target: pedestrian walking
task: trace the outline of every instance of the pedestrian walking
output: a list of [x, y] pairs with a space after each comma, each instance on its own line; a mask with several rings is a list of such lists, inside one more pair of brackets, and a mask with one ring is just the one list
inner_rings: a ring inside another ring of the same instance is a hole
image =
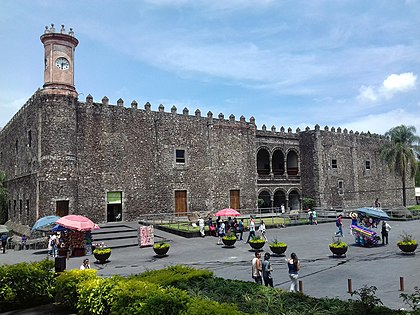
[[339, 236], [344, 237], [342, 227], [343, 226], [342, 219], [342, 215], [340, 214], [337, 219], [336, 221], [337, 233], [336, 231], [335, 236]]
[[262, 264], [262, 272], [264, 283], [265, 286], [269, 286], [273, 287], [272, 270], [271, 264], [269, 260], [270, 260], [270, 253], [265, 253], [264, 258], [264, 260]]
[[22, 250], [25, 250], [26, 249], [27, 237], [24, 233], [21, 238], [21, 246]]
[[313, 222], [316, 226], [317, 224], [317, 214], [316, 210], [313, 210], [312, 212]]
[[255, 237], [255, 222], [253, 217], [251, 214], [250, 219], [249, 230], [249, 234], [246, 242], [247, 244], [251, 238], [254, 237]]
[[7, 244], [9, 238], [7, 234], [5, 233], [3, 233], [1, 237], [1, 241], [3, 250], [3, 254], [5, 253]]
[[257, 251], [256, 253], [255, 251], [255, 256], [252, 261], [252, 277], [256, 283], [262, 285], [262, 267], [260, 257], [261, 259], [261, 253]]
[[291, 280], [290, 292], [297, 292], [298, 286], [298, 280], [300, 267], [300, 263], [296, 254], [294, 253], [293, 252], [287, 262], [288, 264], [289, 276]]
[[382, 245], [388, 245], [388, 239], [389, 231], [391, 230], [391, 226], [385, 221], [383, 221], [382, 226], [381, 232], [382, 236]]
[[308, 212], [309, 224], [312, 225], [313, 225], [313, 213], [309, 208]]

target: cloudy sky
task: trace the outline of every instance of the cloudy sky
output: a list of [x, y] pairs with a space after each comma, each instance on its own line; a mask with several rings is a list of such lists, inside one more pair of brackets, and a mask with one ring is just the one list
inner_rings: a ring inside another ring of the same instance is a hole
[[185, 106], [193, 113], [198, 107], [204, 116], [210, 110], [216, 117], [220, 112], [226, 115], [245, 116], [247, 121], [254, 115], [259, 130], [262, 125], [297, 129], [317, 124], [383, 134], [392, 127], [402, 124], [415, 126], [420, 135], [420, 0], [359, 0], [328, 1], [324, 0], [297, 1], [265, 0], [128, 0], [112, 1], [0, 0], [0, 126], [4, 126], [25, 102], [43, 83], [43, 47], [39, 39], [46, 25], [55, 24], [58, 30], [63, 23], [67, 30], [72, 27], [80, 43], [76, 49], [75, 84], [82, 101], [90, 93], [98, 103], [106, 95], [113, 105], [121, 97], [129, 107], [132, 100], [137, 100], [140, 108], [149, 101], [155, 111], [162, 102], [168, 112], [174, 104], [180, 113]]

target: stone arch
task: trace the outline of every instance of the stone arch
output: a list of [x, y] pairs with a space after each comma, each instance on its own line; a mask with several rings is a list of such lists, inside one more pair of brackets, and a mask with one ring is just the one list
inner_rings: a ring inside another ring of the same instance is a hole
[[285, 171], [285, 157], [283, 152], [281, 149], [277, 148], [278, 149], [275, 149], [272, 155], [272, 164], [273, 174], [279, 176], [284, 175]]
[[270, 208], [271, 206], [271, 193], [270, 191], [266, 189], [262, 189], [258, 194], [258, 200], [261, 199], [264, 201], [264, 204], [260, 206], [259, 204], [258, 207], [261, 208]]
[[300, 210], [301, 208], [301, 194], [298, 189], [290, 189], [288, 193], [288, 203], [290, 210]]
[[269, 149], [265, 147], [262, 147], [258, 149], [257, 156], [257, 171], [258, 175], [269, 175], [270, 173], [270, 158]]
[[286, 197], [286, 192], [282, 189], [278, 189], [274, 192], [273, 199], [273, 207], [277, 207], [280, 208], [282, 204], [286, 207], [287, 202]]
[[289, 150], [287, 154], [287, 174], [290, 175], [298, 175], [299, 173], [299, 161], [297, 152], [294, 150]]

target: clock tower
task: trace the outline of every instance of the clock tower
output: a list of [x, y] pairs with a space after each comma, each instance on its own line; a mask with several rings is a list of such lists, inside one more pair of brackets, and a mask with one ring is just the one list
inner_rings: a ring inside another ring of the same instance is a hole
[[64, 25], [61, 26], [60, 32], [56, 32], [53, 23], [50, 28], [47, 25], [43, 34], [40, 39], [44, 46], [44, 79], [43, 92], [50, 94], [67, 95], [77, 97], [77, 92], [74, 85], [74, 55], [75, 49], [78, 44], [78, 40], [74, 37], [74, 33], [71, 28], [68, 34], [65, 33]]

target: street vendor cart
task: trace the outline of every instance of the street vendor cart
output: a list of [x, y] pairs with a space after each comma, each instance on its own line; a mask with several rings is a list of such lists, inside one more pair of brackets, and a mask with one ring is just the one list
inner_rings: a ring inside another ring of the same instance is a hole
[[390, 220], [389, 216], [380, 208], [364, 207], [362, 208], [356, 209], [356, 214], [353, 213], [352, 222], [350, 227], [352, 234], [355, 238], [355, 244], [367, 247], [372, 247], [377, 245], [380, 239], [379, 233], [375, 231], [380, 225], [380, 220]]

